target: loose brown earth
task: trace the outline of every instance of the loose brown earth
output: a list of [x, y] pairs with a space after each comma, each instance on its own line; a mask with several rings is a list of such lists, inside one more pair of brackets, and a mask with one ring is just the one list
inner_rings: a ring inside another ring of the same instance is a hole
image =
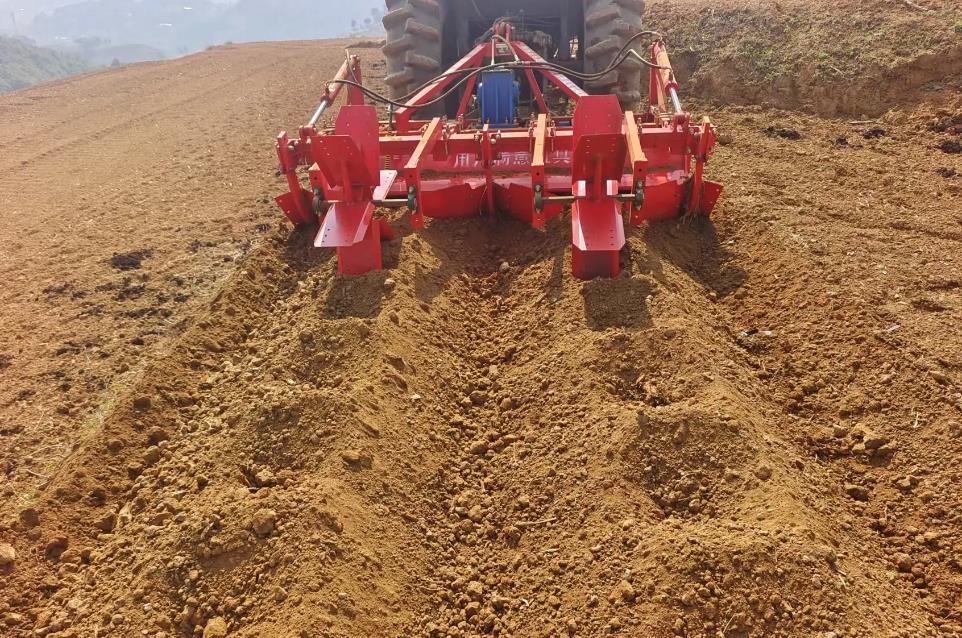
[[[865, 125], [754, 106], [693, 105], [721, 126], [724, 141], [709, 169], [727, 188], [713, 223], [667, 224], [633, 231], [619, 280], [580, 283], [569, 276], [569, 229], [563, 218], [542, 234], [506, 220], [452, 221], [415, 233], [395, 215], [400, 238], [387, 246], [387, 271], [353, 279], [337, 277], [332, 254], [308, 248], [312, 234], [280, 228], [270, 196], [281, 191], [270, 144], [277, 128], [299, 124], [314, 104], [311, 92], [337, 69], [344, 43], [285, 43], [226, 47], [169, 63], [128, 67], [0, 97], [0, 182], [4, 329], [0, 342], [0, 512], [0, 636], [599, 636], [961, 636], [962, 628], [962, 201], [962, 156], [944, 151], [960, 140], [962, 103], [940, 92], [937, 106], [914, 100]], [[383, 67], [376, 49], [361, 49], [373, 76]], [[892, 2], [893, 21], [914, 9]]]

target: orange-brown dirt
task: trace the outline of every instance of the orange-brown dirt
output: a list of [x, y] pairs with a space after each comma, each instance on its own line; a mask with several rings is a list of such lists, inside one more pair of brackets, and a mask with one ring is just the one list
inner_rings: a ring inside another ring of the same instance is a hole
[[[415, 234], [399, 214], [389, 214], [400, 236], [386, 247], [386, 270], [358, 278], [338, 277], [331, 253], [310, 249], [311, 231], [281, 228], [269, 196], [281, 191], [271, 141], [278, 128], [297, 126], [342, 58], [344, 42], [234, 45], [164, 64], [136, 65], [0, 97], [0, 178], [4, 332], [0, 340], [0, 636], [152, 636], [692, 636], [949, 637], [962, 635], [962, 197], [960, 138], [962, 104], [912, 101], [862, 125], [758, 106], [692, 105], [717, 121], [723, 136], [709, 173], [727, 186], [713, 222], [670, 223], [632, 231], [618, 280], [579, 282], [569, 276], [570, 228], [562, 217], [543, 234], [501, 218], [438, 222]], [[384, 70], [376, 49], [361, 49], [370, 77]], [[916, 10], [893, 1], [892, 13]]]
[[675, 69], [690, 95], [706, 96], [728, 104], [764, 104], [779, 108], [801, 109], [823, 115], [875, 116], [917, 101], [949, 103], [962, 91], [962, 5], [959, 0], [871, 0], [830, 2], [807, 0], [713, 0], [668, 0], [649, 3], [648, 26], [663, 33], [671, 46]]

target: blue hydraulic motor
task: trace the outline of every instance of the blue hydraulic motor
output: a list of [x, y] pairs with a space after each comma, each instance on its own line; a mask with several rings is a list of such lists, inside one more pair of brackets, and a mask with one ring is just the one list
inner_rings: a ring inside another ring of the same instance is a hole
[[489, 124], [491, 128], [509, 128], [516, 125], [516, 111], [520, 97], [520, 84], [515, 81], [513, 70], [494, 70], [481, 72], [481, 80], [477, 89], [477, 94], [481, 115], [481, 124]]

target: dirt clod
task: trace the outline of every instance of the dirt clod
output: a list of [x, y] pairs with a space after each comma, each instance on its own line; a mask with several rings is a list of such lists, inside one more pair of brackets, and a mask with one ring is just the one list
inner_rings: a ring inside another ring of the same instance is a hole
[[766, 481], [771, 478], [773, 474], [773, 470], [770, 465], [765, 464], [761, 464], [755, 467], [754, 472], [757, 478], [761, 480]]
[[870, 492], [866, 487], [854, 484], [845, 484], [845, 491], [853, 500], [865, 502], [869, 500]]
[[914, 563], [911, 557], [907, 554], [903, 552], [898, 552], [892, 557], [899, 571], [905, 573], [911, 572]]
[[341, 457], [346, 465], [353, 469], [369, 469], [372, 467], [373, 459], [371, 455], [361, 450], [355, 449], [350, 449], [342, 452]]
[[938, 149], [947, 154], [962, 154], [962, 142], [952, 139], [947, 139], [941, 141], [936, 145]]
[[102, 516], [95, 524], [97, 528], [106, 533], [113, 531], [116, 525], [117, 519], [116, 514], [109, 513]]
[[483, 584], [478, 581], [470, 581], [465, 588], [465, 593], [474, 600], [480, 601], [483, 597], [484, 591]]
[[226, 638], [228, 635], [228, 627], [224, 617], [217, 616], [209, 620], [203, 630], [203, 638]]
[[16, 560], [16, 552], [13, 546], [8, 543], [0, 543], [0, 568], [7, 568], [12, 566]]
[[866, 449], [871, 450], [876, 450], [890, 443], [890, 439], [888, 437], [874, 434], [867, 434], [863, 441]]
[[170, 436], [167, 431], [160, 427], [155, 427], [148, 432], [147, 439], [148, 445], [158, 445], [162, 442], [170, 439]]
[[764, 131], [767, 136], [772, 137], [777, 137], [783, 139], [794, 141], [797, 141], [803, 139], [801, 133], [793, 129], [774, 126], [770, 126]]
[[44, 552], [47, 558], [51, 560], [56, 560], [60, 558], [63, 553], [67, 550], [69, 543], [68, 539], [65, 537], [55, 537], [47, 542], [44, 549]]
[[115, 254], [110, 258], [110, 262], [111, 266], [120, 271], [127, 271], [140, 269], [144, 260], [152, 255], [153, 251], [149, 249], [142, 249], [125, 253]]
[[637, 597], [637, 593], [633, 585], [628, 580], [621, 580], [617, 585], [609, 597], [610, 602], [619, 602], [629, 603], [634, 602]]
[[277, 520], [277, 514], [274, 510], [263, 508], [258, 510], [253, 516], [252, 523], [252, 529], [258, 536], [263, 537], [269, 536], [274, 531]]
[[487, 452], [489, 448], [489, 443], [485, 440], [478, 440], [471, 443], [469, 447], [469, 452], [474, 455], [481, 456]]
[[35, 508], [29, 507], [20, 511], [19, 518], [20, 523], [26, 528], [36, 528], [40, 523], [40, 514]]

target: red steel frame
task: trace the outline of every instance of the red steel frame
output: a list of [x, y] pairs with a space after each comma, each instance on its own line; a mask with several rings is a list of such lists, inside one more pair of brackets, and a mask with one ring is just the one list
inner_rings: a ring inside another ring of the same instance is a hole
[[[319, 130], [314, 124], [301, 127], [296, 140], [281, 132], [276, 150], [291, 190], [276, 200], [293, 224], [309, 224], [322, 217], [315, 246], [337, 249], [340, 273], [361, 274], [381, 268], [381, 239], [394, 237], [389, 223], [375, 216], [377, 206], [409, 207], [413, 228], [424, 227], [424, 218], [453, 218], [500, 211], [540, 228], [572, 204], [572, 271], [577, 278], [614, 277], [619, 274], [619, 254], [625, 243], [623, 213], [627, 208], [631, 225], [689, 215], [710, 215], [723, 187], [704, 179], [704, 167], [716, 142], [715, 130], [707, 117], [697, 126], [687, 112], [669, 112], [678, 88], [664, 46], [658, 41], [651, 46], [651, 80], [648, 110], [644, 113], [623, 112], [615, 95], [590, 96], [564, 75], [547, 69], [522, 69], [540, 111], [527, 128], [495, 129], [466, 116], [478, 75], [469, 79], [455, 119], [415, 120], [417, 109], [445, 92], [462, 74], [449, 74], [423, 88], [387, 122], [379, 122], [375, 106], [365, 104], [362, 92], [352, 86], [332, 128]], [[524, 43], [512, 40], [510, 24], [497, 24], [498, 38], [478, 46], [452, 67], [451, 71], [476, 69], [507, 58], [541, 65], [545, 61]], [[536, 73], [577, 103], [573, 118], [550, 116]], [[360, 79], [360, 65], [356, 56], [349, 57], [336, 79]], [[329, 85], [321, 105], [334, 103], [343, 84]], [[296, 170], [308, 165], [311, 191], [302, 187]]]

